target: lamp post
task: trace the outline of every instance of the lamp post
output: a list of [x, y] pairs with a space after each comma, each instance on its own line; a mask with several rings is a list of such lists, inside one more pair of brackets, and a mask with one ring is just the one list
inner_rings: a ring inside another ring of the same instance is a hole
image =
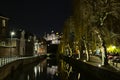
[[11, 38], [10, 39], [10, 46], [11, 44], [10, 51], [10, 58], [12, 55], [12, 47], [13, 47], [12, 43], [12, 39], [15, 34], [16, 33], [12, 31], [10, 34]]

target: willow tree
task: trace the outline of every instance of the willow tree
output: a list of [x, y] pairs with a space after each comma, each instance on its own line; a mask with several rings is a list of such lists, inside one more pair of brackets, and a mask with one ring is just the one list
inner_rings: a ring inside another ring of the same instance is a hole
[[[108, 26], [111, 26], [112, 29], [115, 23], [112, 22], [119, 21], [120, 21], [119, 19], [120, 1], [116, 0], [74, 0], [73, 7], [73, 16], [69, 19], [68, 20], [66, 24], [67, 27], [64, 28], [64, 41], [66, 40], [70, 43], [72, 44], [72, 41], [79, 42], [79, 45], [81, 53], [83, 52], [83, 48], [85, 51], [87, 56], [87, 60], [89, 60], [89, 53], [90, 45], [95, 44], [96, 44], [95, 40], [92, 38], [97, 38], [99, 39], [99, 43], [104, 49], [104, 54], [101, 56], [105, 55], [103, 59], [102, 57], [103, 66], [104, 65], [108, 64], [107, 58], [106, 43], [108, 46], [110, 39], [110, 33], [111, 31]], [[72, 31], [74, 34], [74, 40], [71, 41], [69, 40], [73, 38], [69, 38], [69, 35]], [[111, 20], [111, 16], [114, 17], [114, 20], [113, 17], [111, 23], [110, 25], [109, 20]], [[118, 27], [119, 29], [119, 25], [117, 25]]]
[[92, 34], [90, 29], [92, 28], [91, 17], [93, 14], [93, 6], [86, 0], [74, 0], [74, 9], [73, 7], [74, 11], [73, 17], [75, 21], [75, 28], [76, 34], [77, 36], [75, 37], [77, 37], [76, 40], [79, 41], [80, 46], [80, 50], [82, 54], [84, 49], [85, 51], [87, 59], [86, 57], [86, 59], [88, 62], [90, 58], [89, 54], [89, 50], [93, 48], [91, 48], [92, 43], [91, 45], [92, 41], [91, 43], [92, 37], [91, 36]]
[[[120, 2], [120, 1], [116, 0], [74, 0], [74, 12], [73, 17], [75, 21], [75, 31], [77, 32], [76, 34], [78, 38], [77, 38], [81, 44], [83, 42], [84, 44], [85, 45], [80, 47], [86, 47], [85, 48], [87, 56], [87, 60], [89, 60], [88, 50], [89, 46], [89, 45], [87, 44], [91, 42], [91, 38], [88, 37], [93, 34], [97, 35], [97, 37], [99, 40], [100, 46], [103, 47], [104, 50], [103, 51], [102, 58], [103, 56], [102, 61], [103, 65], [107, 65], [108, 63], [107, 59], [106, 42], [109, 41], [110, 37], [110, 33], [108, 25], [109, 24], [108, 20], [111, 19], [107, 16], [113, 16], [116, 18], [114, 19], [119, 19]], [[92, 32], [90, 30], [95, 27], [96, 29], [92, 31], [94, 32]], [[82, 48], [80, 49], [83, 50]]]
[[[102, 62], [103, 65], [107, 65], [108, 63], [107, 57], [106, 44], [107, 40], [106, 37], [109, 38], [107, 34], [111, 34], [110, 33], [108, 25], [109, 23], [109, 25], [112, 24], [107, 21], [110, 19], [108, 16], [112, 16], [116, 19], [119, 19], [119, 13], [120, 5], [120, 1], [116, 0], [98, 0], [94, 1], [94, 0], [89, 1], [87, 0], [91, 5], [93, 8], [93, 14], [95, 14], [91, 16], [94, 22], [94, 25], [96, 28], [93, 32], [97, 34], [98, 37], [100, 42], [100, 46], [101, 46], [103, 47]], [[111, 25], [112, 27], [114, 26], [112, 25]]]
[[72, 57], [73, 51], [72, 53], [74, 39], [74, 35], [75, 31], [74, 26], [74, 22], [72, 16], [71, 16], [65, 21], [64, 25], [63, 34], [60, 46], [59, 45], [59, 49], [60, 53], [65, 53], [65, 48], [68, 44], [69, 46], [69, 52], [71, 53], [69, 53]]

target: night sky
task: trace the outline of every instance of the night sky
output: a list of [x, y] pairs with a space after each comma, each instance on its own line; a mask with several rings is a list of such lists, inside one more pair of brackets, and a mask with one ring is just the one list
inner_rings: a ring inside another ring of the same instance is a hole
[[47, 33], [51, 33], [50, 32], [52, 28], [55, 32], [61, 32], [63, 28], [64, 22], [71, 14], [71, 0], [3, 0], [1, 1], [0, 2], [0, 14], [4, 15], [6, 17], [10, 18], [9, 23], [9, 27], [14, 30], [15, 28], [15, 30], [22, 27], [24, 29], [26, 29], [31, 32], [35, 34], [40, 37], [42, 37], [45, 32]]

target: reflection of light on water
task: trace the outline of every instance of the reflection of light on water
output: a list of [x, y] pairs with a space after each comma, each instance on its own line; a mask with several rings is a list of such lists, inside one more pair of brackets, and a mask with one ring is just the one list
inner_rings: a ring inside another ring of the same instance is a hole
[[49, 66], [49, 62], [47, 65]]
[[35, 78], [37, 75], [37, 67], [34, 67]]
[[56, 71], [57, 73], [58, 66], [50, 66], [52, 67], [47, 67], [47, 74], [55, 75]]
[[78, 60], [79, 60], [79, 58], [75, 58]]
[[41, 63], [41, 69], [40, 69], [42, 73], [43, 71], [43, 65]]
[[52, 58], [48, 57], [47, 56], [47, 60]]
[[44, 62], [41, 62], [41, 64], [38, 64], [38, 65], [34, 67], [34, 74], [35, 78], [41, 74], [39, 73], [43, 73], [44, 69], [44, 68], [46, 61], [42, 61]]
[[38, 67], [39, 71], [39, 74], [41, 72], [40, 68], [41, 69], [39, 65], [39, 68]]
[[78, 73], [78, 80], [80, 80], [80, 73]]
[[58, 76], [58, 73], [56, 73], [56, 76]]
[[69, 67], [69, 64], [66, 64], [66, 69], [70, 68]]
[[27, 77], [27, 80], [30, 80], [29, 74]]
[[70, 72], [72, 72], [72, 66], [70, 66]]

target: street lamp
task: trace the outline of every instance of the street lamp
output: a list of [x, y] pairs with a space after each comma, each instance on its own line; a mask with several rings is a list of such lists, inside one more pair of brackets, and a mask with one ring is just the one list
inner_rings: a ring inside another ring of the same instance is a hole
[[12, 39], [15, 34], [16, 33], [12, 31], [10, 34], [11, 38], [10, 39], [11, 48], [10, 46], [10, 56], [12, 56], [12, 46], [13, 48], [12, 43]]
[[15, 35], [15, 32], [12, 31], [11, 33], [11, 37]]

